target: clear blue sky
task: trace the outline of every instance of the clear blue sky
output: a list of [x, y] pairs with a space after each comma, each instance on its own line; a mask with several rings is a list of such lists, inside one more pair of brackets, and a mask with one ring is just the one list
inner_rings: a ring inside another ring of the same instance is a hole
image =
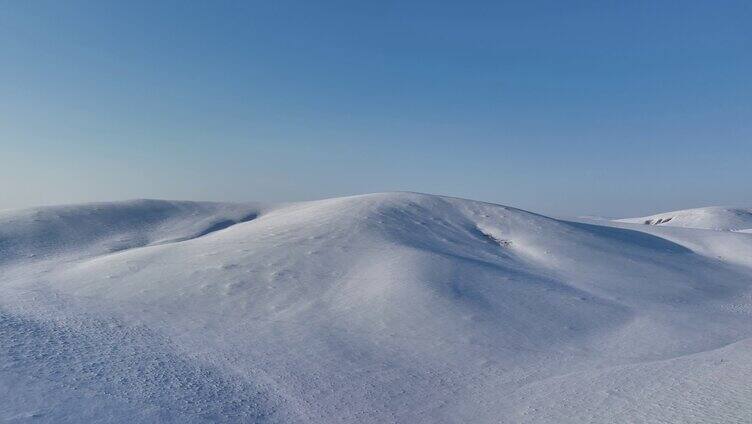
[[404, 190], [437, 193], [495, 202], [555, 215], [595, 214], [622, 216], [712, 204], [752, 205], [752, 2], [748, 1], [412, 1], [266, 1], [262, 2], [56, 1], [0, 0], [0, 208], [140, 197], [221, 200], [300, 200], [378, 191]]

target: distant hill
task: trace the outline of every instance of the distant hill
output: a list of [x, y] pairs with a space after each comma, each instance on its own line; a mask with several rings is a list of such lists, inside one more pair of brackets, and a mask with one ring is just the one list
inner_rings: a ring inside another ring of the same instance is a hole
[[637, 218], [619, 219], [618, 222], [639, 223], [653, 225], [671, 226], [692, 228], [709, 229], [725, 231], [749, 231], [752, 227], [752, 209], [748, 208], [716, 207], [704, 207], [699, 208], [667, 212], [649, 216]]

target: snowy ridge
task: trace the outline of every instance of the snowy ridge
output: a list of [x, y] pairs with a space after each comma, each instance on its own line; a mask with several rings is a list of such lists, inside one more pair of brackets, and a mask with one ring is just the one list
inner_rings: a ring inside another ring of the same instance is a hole
[[630, 223], [638, 223], [650, 225], [656, 225], [671, 226], [728, 231], [740, 231], [747, 232], [752, 230], [752, 209], [748, 208], [713, 207], [704, 207], [663, 213], [644, 217], [621, 219], [615, 221]]
[[158, 200], [134, 200], [111, 203], [95, 203], [80, 205], [43, 207], [30, 209], [0, 211], [0, 264], [32, 258], [36, 260], [72, 255], [95, 255], [184, 238], [196, 237], [234, 224], [252, 219], [260, 213], [260, 205], [227, 204], [207, 202], [168, 201]]
[[[475, 201], [413, 193], [380, 193], [275, 206], [145, 202], [97, 205], [103, 218], [88, 219], [92, 206], [71, 206], [39, 218], [35, 209], [0, 215], [0, 368], [0, 398], [11, 400], [0, 407], [0, 418], [46, 422], [75, 421], [146, 422], [508, 422], [701, 421], [716, 417], [742, 422], [752, 418], [747, 381], [752, 377], [751, 336], [752, 237], [747, 234], [603, 222], [567, 222], [512, 208]], [[123, 237], [139, 242], [116, 245]]]

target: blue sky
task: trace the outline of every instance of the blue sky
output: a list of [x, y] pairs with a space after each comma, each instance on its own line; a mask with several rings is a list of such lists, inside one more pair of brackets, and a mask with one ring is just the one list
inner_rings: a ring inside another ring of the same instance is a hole
[[623, 216], [713, 204], [752, 205], [752, 1], [617, 1], [339, 2], [313, 1], [219, 2], [0, 1], [0, 208], [130, 198], [285, 201], [394, 190], [420, 191], [484, 200], [556, 215], [593, 214]]

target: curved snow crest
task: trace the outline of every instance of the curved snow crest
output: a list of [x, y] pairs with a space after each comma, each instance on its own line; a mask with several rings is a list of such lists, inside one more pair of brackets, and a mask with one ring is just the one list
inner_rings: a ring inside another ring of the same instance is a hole
[[749, 232], [752, 228], [752, 208], [739, 208], [715, 206], [667, 212], [643, 217], [635, 218], [618, 219], [617, 222], [636, 223], [651, 225], [670, 226], [727, 231]]
[[[12, 352], [13, 361], [0, 371], [0, 391], [11, 374], [32, 387], [23, 393], [44, 393], [71, 407], [64, 416], [44, 411], [44, 403], [19, 401], [0, 411], [0, 416], [37, 416], [43, 421], [81, 418], [89, 400], [78, 393], [96, 393], [105, 386], [120, 410], [177, 411], [188, 398], [193, 412], [179, 420], [198, 421], [205, 412], [216, 422], [249, 419], [312, 422], [546, 422], [597, 421], [610, 413], [609, 404], [570, 411], [571, 394], [558, 377], [585, 381], [576, 396], [613, 398], [599, 389], [613, 390], [596, 370], [615, 369], [630, 389], [625, 398], [633, 397], [656, 361], [707, 352], [699, 357], [715, 361], [720, 347], [752, 336], [750, 288], [752, 272], [700, 249], [708, 234], [751, 246], [748, 235], [683, 229], [597, 225], [559, 220], [505, 206], [441, 196], [402, 192], [382, 193], [270, 206], [151, 201], [104, 205], [92, 212], [91, 205], [47, 213], [35, 228], [32, 213], [0, 217], [0, 233], [15, 252], [46, 252], [43, 270], [34, 259], [16, 254], [0, 266], [0, 272], [13, 268], [0, 282], [0, 339], [30, 341]], [[131, 387], [110, 383], [126, 376], [149, 386], [148, 397]], [[650, 385], [656, 390], [686, 370], [676, 366]], [[31, 355], [52, 342], [64, 355]], [[135, 346], [124, 356], [113, 342], [113, 335]], [[165, 369], [156, 379], [133, 370], [143, 362], [145, 369]], [[115, 365], [88, 365], [89, 358], [105, 359], [111, 355]], [[127, 236], [140, 241], [115, 250], [118, 238]], [[55, 230], [56, 243], [44, 244], [44, 228]], [[503, 402], [520, 393], [537, 402]], [[70, 389], [58, 395], [48, 387], [62, 382]], [[700, 392], [696, 398], [711, 400], [719, 396]], [[179, 387], [173, 392], [159, 392], [160, 385]], [[539, 398], [551, 406], [537, 413]], [[86, 350], [79, 349], [68, 340], [85, 342]], [[742, 352], [733, 364], [744, 364]]]
[[0, 211], [0, 264], [28, 261], [36, 261], [54, 258], [94, 256], [147, 245], [187, 239], [201, 236], [237, 223], [254, 219], [262, 209], [262, 205], [141, 199], [128, 201], [42, 207], [17, 210]]

